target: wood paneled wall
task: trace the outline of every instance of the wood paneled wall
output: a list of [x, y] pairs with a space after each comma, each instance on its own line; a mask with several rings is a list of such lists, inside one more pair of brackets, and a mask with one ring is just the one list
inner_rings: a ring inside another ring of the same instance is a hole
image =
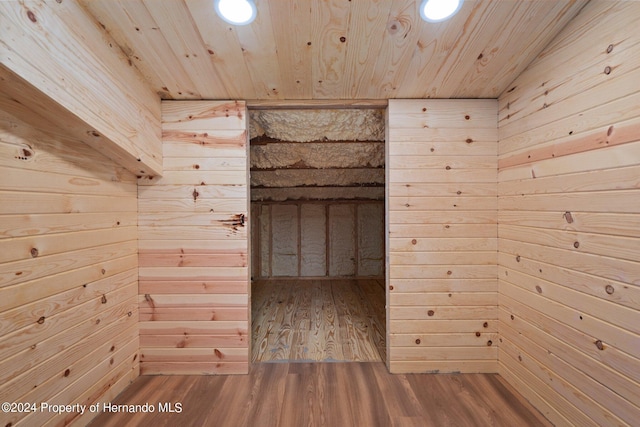
[[214, 374], [247, 373], [249, 357], [248, 330], [249, 326], [248, 211], [248, 180], [246, 108], [244, 102], [198, 101], [165, 101], [162, 106], [164, 173], [161, 178], [140, 178], [139, 183], [139, 224], [141, 372], [145, 374]]
[[96, 413], [74, 413], [58, 415], [41, 409], [41, 404], [89, 404], [112, 401], [139, 373], [138, 338], [137, 184], [135, 176], [83, 143], [44, 133], [22, 122], [10, 114], [0, 111], [0, 402], [35, 402], [39, 411], [0, 412], [0, 425], [66, 425], [76, 417], [81, 424], [88, 422]]
[[557, 425], [637, 425], [640, 418], [640, 35], [637, 29], [640, 3], [591, 1], [499, 99], [499, 233], [500, 373]]
[[389, 252], [388, 281], [389, 331], [389, 368], [393, 372], [497, 372], [497, 366], [497, 216], [497, 102], [493, 100], [389, 100], [387, 123], [387, 188]]
[[125, 54], [131, 48], [121, 48], [111, 37], [110, 33], [76, 0], [55, 1], [32, 0], [28, 1], [0, 1], [0, 21], [4, 22], [0, 36], [0, 107], [39, 129], [46, 125], [43, 121], [50, 122], [62, 129], [66, 139], [74, 138], [87, 144], [137, 175], [156, 175], [162, 172], [160, 125], [160, 98]]
[[333, 277], [384, 277], [385, 258], [384, 235], [384, 201], [301, 201], [300, 202], [252, 203], [253, 245], [252, 277], [257, 278], [286, 277]]

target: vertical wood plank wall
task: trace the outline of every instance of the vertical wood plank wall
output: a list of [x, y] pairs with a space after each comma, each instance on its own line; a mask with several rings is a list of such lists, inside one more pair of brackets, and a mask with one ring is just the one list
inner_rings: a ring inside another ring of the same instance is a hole
[[390, 100], [387, 115], [387, 150], [388, 258], [389, 362], [390, 372], [497, 372], [497, 188], [497, 100]]
[[252, 202], [252, 223], [255, 228], [253, 249], [252, 274], [253, 278], [292, 277], [318, 278], [323, 277], [361, 277], [384, 277], [385, 258], [384, 237], [384, 201], [289, 201], [287, 202]]
[[138, 276], [137, 243], [137, 185], [135, 176], [83, 143], [37, 130], [0, 110], [0, 402], [35, 402], [39, 411], [0, 412], [0, 425], [67, 425], [75, 416], [81, 425], [88, 422], [96, 413], [58, 415], [41, 409], [40, 403], [85, 405], [110, 401], [136, 377], [139, 371], [138, 312], [137, 294]]
[[637, 29], [640, 2], [590, 2], [499, 99], [499, 233], [500, 373], [556, 425], [639, 425], [640, 411], [640, 34]]
[[248, 372], [249, 353], [248, 332], [249, 325], [248, 212], [246, 108], [244, 102], [200, 101], [163, 101], [162, 106], [164, 173], [161, 178], [140, 178], [139, 183], [140, 341], [142, 374], [227, 374]]

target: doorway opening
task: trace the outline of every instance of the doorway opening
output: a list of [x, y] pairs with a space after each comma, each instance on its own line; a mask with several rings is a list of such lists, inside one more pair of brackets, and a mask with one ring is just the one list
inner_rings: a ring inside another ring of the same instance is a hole
[[253, 362], [286, 361], [384, 361], [386, 357], [385, 269], [385, 171], [384, 112], [380, 109], [321, 109], [279, 110], [250, 110], [251, 252], [251, 356]]

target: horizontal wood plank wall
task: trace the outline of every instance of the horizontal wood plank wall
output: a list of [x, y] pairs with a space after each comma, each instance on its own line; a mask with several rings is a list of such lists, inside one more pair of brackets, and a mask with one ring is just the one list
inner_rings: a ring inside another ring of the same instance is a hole
[[387, 187], [389, 255], [388, 282], [389, 365], [391, 372], [497, 372], [497, 187], [497, 104], [495, 100], [390, 100], [387, 120]]
[[139, 182], [140, 290], [141, 374], [217, 374], [248, 373], [249, 345], [247, 337], [249, 325], [248, 212], [246, 108], [244, 102], [204, 101], [164, 101], [162, 105], [164, 173], [162, 178], [141, 178]]
[[41, 409], [41, 403], [86, 405], [110, 401], [136, 378], [139, 372], [138, 310], [137, 297], [138, 271], [137, 248], [137, 185], [135, 176], [82, 142], [45, 133], [0, 110], [0, 402], [36, 402], [38, 411], [0, 412], [0, 425], [65, 425], [75, 420], [85, 424], [96, 414], [88, 412], [81, 416], [78, 412], [59, 414]]
[[590, 2], [569, 26], [553, 41], [499, 99], [499, 291], [500, 373], [557, 425], [638, 425], [640, 414], [640, 38], [636, 23], [640, 14], [640, 2]]
[[156, 175], [162, 173], [160, 126], [160, 101], [157, 94], [139, 72], [110, 34], [77, 0], [53, 1], [32, 0], [26, 1], [0, 1], [0, 21], [4, 22], [0, 36], [0, 79], [2, 86], [0, 93], [0, 107], [35, 127], [54, 125], [60, 128], [67, 139], [72, 137], [89, 145], [136, 175]]

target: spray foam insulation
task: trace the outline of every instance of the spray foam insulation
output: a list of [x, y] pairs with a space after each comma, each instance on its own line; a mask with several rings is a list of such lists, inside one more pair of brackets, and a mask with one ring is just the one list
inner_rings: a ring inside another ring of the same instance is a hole
[[375, 109], [342, 110], [259, 110], [250, 112], [251, 149], [250, 153], [252, 200], [257, 201], [339, 199], [383, 199], [385, 153], [384, 132], [385, 121], [383, 111]]
[[262, 110], [250, 112], [250, 134], [252, 139], [259, 136], [264, 136], [283, 141], [305, 142], [318, 141], [384, 141], [384, 116], [382, 110], [366, 109], [358, 109], [348, 110], [343, 109], [339, 110]]

